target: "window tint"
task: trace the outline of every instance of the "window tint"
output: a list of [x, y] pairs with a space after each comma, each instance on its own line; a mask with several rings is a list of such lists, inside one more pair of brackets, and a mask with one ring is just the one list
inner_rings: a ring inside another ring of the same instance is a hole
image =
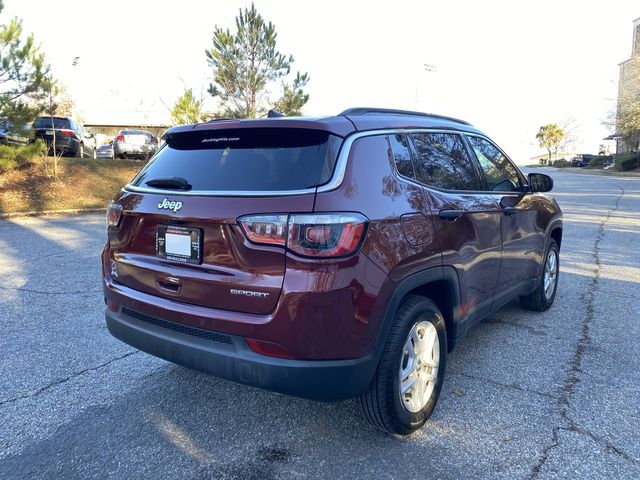
[[262, 129], [239, 129], [204, 131], [179, 134], [173, 138], [169, 137], [165, 145], [131, 183], [137, 186], [144, 186], [150, 179], [177, 177], [185, 178], [192, 186], [192, 190], [229, 191], [275, 191], [304, 189], [325, 183], [331, 178], [342, 139], [326, 132], [313, 130], [260, 128]]
[[411, 135], [417, 154], [418, 179], [423, 183], [440, 188], [454, 190], [478, 190], [478, 185], [476, 172], [460, 136], [455, 134], [441, 133], [417, 133]]
[[[38, 117], [33, 123], [32, 127], [37, 129], [52, 128], [52, 117]], [[53, 117], [53, 124], [55, 129], [70, 129], [71, 126], [68, 118]]]
[[484, 173], [487, 183], [488, 189], [492, 191], [520, 191], [522, 186], [515, 167], [492, 143], [483, 138], [472, 136], [467, 137]]
[[399, 174], [412, 179], [416, 178], [409, 148], [408, 140], [406, 136], [402, 134], [395, 134], [393, 135], [389, 135], [389, 139], [396, 167]]

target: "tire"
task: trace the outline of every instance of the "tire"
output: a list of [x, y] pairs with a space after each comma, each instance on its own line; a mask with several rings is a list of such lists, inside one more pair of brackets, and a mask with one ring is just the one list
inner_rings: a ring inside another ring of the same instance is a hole
[[[519, 297], [521, 303], [526, 309], [537, 311], [544, 311], [550, 308], [554, 301], [557, 291], [559, 275], [559, 249], [555, 239], [550, 239], [545, 256], [543, 268], [535, 290], [531, 294]], [[548, 279], [551, 283], [544, 287]]]
[[[375, 427], [390, 434], [407, 435], [419, 429], [427, 420], [435, 408], [442, 386], [446, 366], [447, 348], [447, 339], [445, 322], [436, 305], [430, 300], [421, 296], [411, 295], [405, 299], [396, 313], [374, 379], [368, 388], [360, 397], [360, 405], [365, 418]], [[403, 395], [401, 391], [402, 380], [407, 380], [411, 375], [414, 379], [413, 388], [407, 388]], [[411, 358], [410, 352], [416, 354], [415, 346], [423, 340], [424, 356]], [[433, 365], [428, 365], [425, 360], [433, 362]]]
[[78, 147], [78, 158], [81, 158], [81, 160], [84, 156], [84, 147], [82, 143], [80, 143]]

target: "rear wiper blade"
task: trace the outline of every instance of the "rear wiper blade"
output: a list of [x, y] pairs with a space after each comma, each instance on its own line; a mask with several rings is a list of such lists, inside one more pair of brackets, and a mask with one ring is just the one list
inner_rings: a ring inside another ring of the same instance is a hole
[[158, 178], [149, 180], [144, 183], [151, 187], [160, 188], [182, 190], [189, 190], [193, 187], [186, 179], [179, 177], [170, 177], [166, 178]]

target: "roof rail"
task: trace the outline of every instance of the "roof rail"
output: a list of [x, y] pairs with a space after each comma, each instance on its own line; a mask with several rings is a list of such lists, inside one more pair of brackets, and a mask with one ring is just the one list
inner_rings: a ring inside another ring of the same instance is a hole
[[352, 108], [345, 110], [337, 115], [342, 116], [358, 116], [370, 114], [389, 114], [398, 115], [417, 116], [434, 118], [447, 120], [467, 125], [471, 125], [470, 123], [456, 118], [433, 114], [428, 113], [393, 109], [359, 107], [357, 108]]

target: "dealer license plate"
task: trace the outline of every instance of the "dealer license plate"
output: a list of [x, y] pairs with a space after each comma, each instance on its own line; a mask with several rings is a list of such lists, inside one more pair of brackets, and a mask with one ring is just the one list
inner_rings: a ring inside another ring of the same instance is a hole
[[157, 227], [156, 246], [156, 253], [158, 257], [164, 258], [175, 261], [197, 264], [201, 263], [201, 230], [197, 228], [169, 225], [161, 225]]

